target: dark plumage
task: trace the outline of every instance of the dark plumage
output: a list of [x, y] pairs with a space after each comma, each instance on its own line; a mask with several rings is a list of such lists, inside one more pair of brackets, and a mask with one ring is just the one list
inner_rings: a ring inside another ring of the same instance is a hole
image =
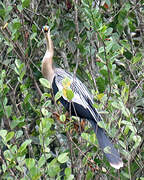
[[[110, 140], [106, 135], [105, 130], [99, 127], [97, 124], [98, 121], [102, 121], [102, 119], [100, 115], [97, 111], [93, 106], [94, 102], [92, 97], [85, 85], [77, 78], [74, 78], [72, 74], [65, 71], [63, 69], [57, 68], [54, 69], [52, 65], [53, 65], [52, 61], [53, 55], [53, 46], [52, 41], [50, 35], [50, 31], [48, 27], [49, 26], [45, 26], [44, 25], [43, 30], [45, 34], [47, 42], [47, 50], [43, 59], [42, 64], [42, 72], [45, 78], [46, 78], [50, 81], [54, 94], [54, 95], [59, 91], [63, 91], [63, 79], [68, 78], [70, 82], [69, 83], [69, 87], [67, 87], [73, 90], [74, 96], [71, 102], [70, 102], [64, 94], [60, 97], [60, 101], [66, 109], [66, 110], [71, 112], [69, 113], [74, 116], [78, 116], [78, 117], [87, 119], [91, 124], [95, 132], [100, 146], [112, 167], [118, 169], [121, 167], [123, 167], [123, 163], [118, 152], [114, 147]], [[105, 153], [104, 150], [107, 147], [109, 147], [109, 152], [111, 153]]]

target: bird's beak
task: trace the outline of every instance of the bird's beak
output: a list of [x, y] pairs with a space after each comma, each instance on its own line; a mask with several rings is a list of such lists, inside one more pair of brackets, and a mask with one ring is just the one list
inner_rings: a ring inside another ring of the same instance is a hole
[[50, 30], [49, 26], [46, 25], [42, 27], [42, 31], [45, 33], [46, 33]]

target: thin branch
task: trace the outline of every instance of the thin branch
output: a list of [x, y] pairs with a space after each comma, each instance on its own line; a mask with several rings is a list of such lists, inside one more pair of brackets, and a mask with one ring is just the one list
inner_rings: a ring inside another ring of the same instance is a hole
[[[79, 34], [79, 30], [78, 15], [78, 0], [74, 0], [76, 1], [73, 0], [73, 3], [75, 4], [74, 9], [75, 7], [75, 22], [77, 37], [77, 44], [79, 44], [80, 40]], [[79, 63], [80, 59], [79, 57], [80, 55], [79, 49], [77, 49], [76, 60], [76, 66], [74, 70], [74, 78], [75, 80], [77, 70], [78, 68]]]

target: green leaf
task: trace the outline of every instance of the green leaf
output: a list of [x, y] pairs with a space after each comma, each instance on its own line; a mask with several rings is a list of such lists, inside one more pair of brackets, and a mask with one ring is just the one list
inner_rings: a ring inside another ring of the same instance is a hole
[[32, 24], [32, 31], [33, 33], [37, 33], [37, 26], [34, 24]]
[[[20, 78], [19, 76], [20, 79], [20, 83], [22, 81], [25, 74], [25, 70], [23, 69], [20, 74]], [[22, 63], [22, 65], [23, 65], [23, 64]]]
[[23, 152], [30, 143], [31, 145], [32, 140], [30, 139], [28, 139], [24, 141], [20, 147], [18, 151], [19, 152]]
[[48, 165], [48, 173], [50, 177], [55, 177], [60, 171], [60, 167], [58, 163], [57, 164], [57, 159], [53, 159]]
[[126, 151], [126, 146], [124, 142], [120, 140], [119, 139], [119, 143]]
[[73, 91], [71, 91], [73, 90], [69, 88], [67, 89], [66, 90], [66, 95], [69, 101], [71, 101], [73, 99], [74, 95]]
[[[21, 65], [21, 61], [19, 59], [15, 59], [15, 64], [17, 68], [18, 69], [19, 69]], [[19, 74], [19, 73], [20, 72], [16, 73]]]
[[23, 9], [22, 5], [20, 3], [18, 6], [17, 4], [17, 9], [21, 12]]
[[0, 130], [0, 136], [4, 139], [5, 139], [7, 134], [7, 130]]
[[35, 166], [35, 159], [31, 158], [27, 158], [26, 160], [25, 158], [25, 163], [29, 170]]
[[44, 78], [40, 78], [39, 80], [42, 85], [43, 86], [47, 88], [51, 88], [50, 82], [46, 79]]
[[17, 117], [13, 117], [13, 119], [10, 125], [11, 129], [13, 129], [20, 124], [24, 124], [25, 120], [25, 117], [22, 116], [18, 118]]
[[60, 40], [59, 45], [60, 47], [64, 47], [65, 44], [63, 40]]
[[141, 53], [137, 53], [136, 56], [135, 55], [132, 59], [132, 63], [135, 64], [142, 60], [143, 57]]
[[106, 52], [109, 53], [113, 46], [113, 41], [109, 41], [111, 42], [108, 42], [106, 48]]
[[17, 21], [20, 21], [18, 20], [14, 22], [13, 23], [13, 29], [18, 29], [16, 30], [20, 29], [21, 25], [21, 23]]
[[67, 167], [65, 170], [65, 174], [66, 176], [65, 180], [73, 180], [74, 179], [74, 175], [71, 174], [71, 168]]
[[106, 129], [106, 123], [105, 125], [104, 121], [101, 121], [97, 122], [98, 126], [102, 128]]
[[12, 112], [12, 109], [10, 105], [6, 106], [5, 105], [5, 110], [7, 117], [10, 117]]
[[99, 76], [96, 80], [96, 81], [98, 88], [99, 92], [100, 91], [99, 93], [103, 93], [106, 87], [106, 82], [103, 78]]
[[10, 132], [6, 135], [6, 140], [7, 142], [11, 140], [13, 137], [15, 133], [12, 131]]
[[1, 77], [3, 80], [6, 76], [6, 71], [4, 70], [3, 69], [1, 73]]
[[74, 179], [74, 175], [70, 174], [72, 175], [68, 176], [66, 180], [73, 180]]
[[6, 172], [7, 168], [6, 164], [4, 162], [2, 165], [2, 169], [4, 173]]
[[104, 52], [104, 47], [100, 47], [98, 50], [98, 52], [99, 54], [103, 52]]
[[47, 159], [48, 159], [52, 156], [51, 155], [50, 153], [44, 155], [43, 153], [38, 162], [38, 167], [40, 168], [46, 163]]
[[25, 8], [29, 7], [30, 3], [30, 0], [22, 0], [22, 7]]
[[50, 98], [51, 96], [51, 94], [47, 93], [43, 93], [41, 97], [41, 100], [40, 101], [44, 100], [46, 98]]
[[50, 118], [44, 117], [46, 118], [41, 118], [41, 121], [39, 130], [42, 134], [42, 131], [44, 133], [48, 132], [51, 127], [53, 123], [53, 120]]
[[63, 95], [62, 91], [58, 91], [55, 96], [55, 101], [56, 101]]
[[64, 163], [68, 161], [69, 159], [68, 155], [67, 157], [68, 153], [63, 153], [58, 156], [58, 160], [60, 163]]
[[42, 104], [44, 105], [42, 106], [46, 108], [51, 106], [51, 100], [48, 100], [44, 102], [46, 103]]
[[41, 110], [42, 114], [45, 116], [49, 116], [50, 114], [47, 109], [43, 107]]
[[69, 177], [71, 174], [71, 168], [66, 167], [68, 168], [65, 169], [65, 173], [66, 177]]
[[5, 150], [4, 152], [5, 160], [6, 158], [9, 162], [10, 161], [14, 158], [12, 152], [9, 150]]
[[5, 18], [6, 12], [6, 10], [1, 8], [0, 11], [0, 16], [3, 18]]
[[45, 164], [46, 160], [45, 155], [44, 157], [44, 153], [40, 158], [38, 162], [38, 167], [40, 168]]
[[122, 109], [122, 112], [126, 117], [130, 117], [130, 113], [129, 109], [123, 106], [122, 105], [121, 111]]
[[93, 179], [93, 175], [92, 171], [88, 170], [87, 174], [86, 175], [86, 180], [92, 180]]
[[90, 134], [86, 133], [82, 133], [81, 136], [82, 138], [89, 142], [93, 144], [96, 144], [97, 142], [95, 133]]
[[15, 136], [17, 140], [19, 138], [23, 135], [23, 131], [21, 130], [17, 130], [19, 131], [16, 131]]
[[41, 172], [42, 173], [39, 168], [36, 167], [38, 166], [36, 166], [32, 167], [29, 171], [30, 171], [31, 180], [39, 180], [41, 176]]
[[123, 90], [122, 88], [121, 95], [123, 99], [125, 105], [127, 101], [129, 96], [129, 86], [125, 84]]
[[113, 30], [114, 29], [110, 27], [110, 28], [107, 29], [105, 35], [107, 36], [111, 35], [111, 34]]
[[63, 114], [64, 115], [60, 115], [60, 121], [65, 122], [66, 118], [67, 117]]
[[133, 149], [135, 149], [140, 145], [141, 141], [141, 137], [139, 135], [135, 135], [134, 134], [133, 139], [135, 142], [134, 147], [133, 145]]
[[134, 125], [130, 122], [123, 120], [122, 119], [121, 124], [125, 124], [127, 129], [128, 127], [132, 132], [136, 133], [137, 131], [137, 130]]
[[34, 40], [33, 39], [37, 41], [39, 41], [35, 38], [37, 37], [37, 33], [35, 32], [36, 33], [32, 33], [30, 37], [30, 40]]
[[111, 147], [107, 146], [104, 148], [104, 152], [108, 154], [111, 154]]
[[81, 136], [82, 138], [88, 141], [89, 141], [89, 134], [87, 133], [82, 133]]
[[[123, 114], [127, 117], [130, 117], [130, 113], [129, 109], [125, 106], [121, 100], [122, 99], [117, 99], [120, 101], [116, 102], [118, 101], [113, 101], [111, 104], [112, 106], [116, 108], [121, 110]], [[126, 99], [125, 98], [125, 100], [126, 100]]]

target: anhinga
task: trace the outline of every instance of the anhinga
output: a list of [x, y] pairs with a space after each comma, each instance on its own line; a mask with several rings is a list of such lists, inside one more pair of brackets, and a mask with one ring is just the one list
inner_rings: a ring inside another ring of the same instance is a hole
[[[62, 91], [64, 87], [63, 86], [63, 81], [65, 78], [69, 78], [71, 83], [70, 82], [70, 86], [73, 91], [74, 95], [71, 102], [68, 100], [66, 96], [62, 95], [59, 100], [66, 109], [67, 111], [71, 111], [70, 113], [71, 115], [86, 119], [90, 122], [95, 132], [100, 146], [109, 162], [111, 166], [117, 169], [124, 166], [123, 165], [123, 161], [122, 161], [118, 152], [114, 147], [110, 140], [106, 135], [105, 130], [101, 128], [97, 125], [97, 122], [102, 121], [102, 119], [100, 115], [97, 111], [93, 106], [94, 102], [92, 97], [85, 85], [77, 78], [76, 78], [71, 74], [60, 68], [54, 68], [53, 65], [53, 53], [54, 55], [53, 45], [50, 34], [50, 28], [47, 26], [43, 26], [43, 31], [45, 35], [47, 45], [47, 49], [42, 61], [42, 73], [45, 78], [51, 83], [51, 86], [53, 90], [55, 96], [58, 91]], [[108, 147], [108, 151], [106, 153], [105, 148]]]

